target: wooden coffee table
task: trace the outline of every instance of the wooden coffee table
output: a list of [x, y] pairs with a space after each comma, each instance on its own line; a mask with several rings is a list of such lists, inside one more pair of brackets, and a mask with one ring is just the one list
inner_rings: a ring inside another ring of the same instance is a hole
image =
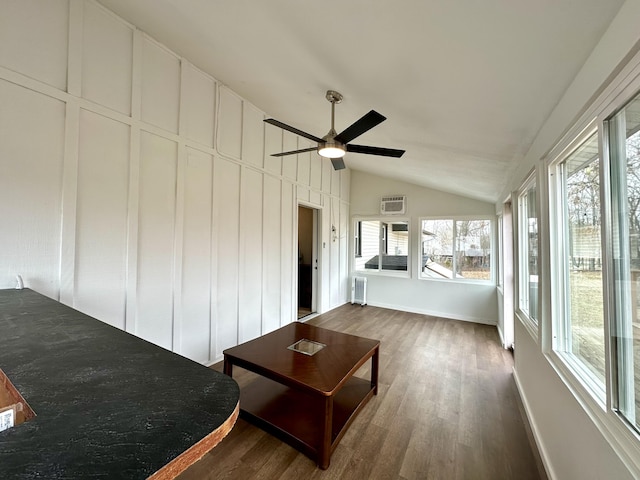
[[[271, 333], [224, 351], [224, 373], [232, 377], [233, 365], [261, 375], [241, 390], [240, 405], [240, 416], [286, 442], [316, 461], [322, 469], [328, 468], [331, 454], [356, 416], [371, 397], [377, 393], [379, 354], [379, 341], [341, 333], [298, 322], [294, 322]], [[371, 358], [371, 381], [352, 376]], [[305, 353], [288, 348], [302, 340], [309, 340], [298, 345]], [[308, 354], [317, 349], [316, 353]]]

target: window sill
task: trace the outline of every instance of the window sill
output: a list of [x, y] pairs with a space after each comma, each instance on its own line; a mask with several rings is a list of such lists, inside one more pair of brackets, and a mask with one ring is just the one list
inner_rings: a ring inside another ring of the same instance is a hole
[[563, 358], [567, 355], [554, 351], [544, 354], [551, 367], [589, 418], [600, 432], [635, 478], [640, 478], [640, 435], [627, 424], [614, 410], [610, 409], [590, 391], [590, 387], [583, 382], [572, 370], [570, 365], [571, 361]]
[[476, 285], [489, 286], [494, 287], [495, 283], [490, 280], [477, 280], [458, 278], [453, 279], [445, 278], [439, 278], [433, 277], [421, 276], [417, 279], [427, 281], [441, 282], [461, 284]]
[[409, 271], [404, 271], [382, 270], [384, 271], [376, 270], [354, 270], [354, 275], [378, 276], [382, 276], [400, 278], [411, 278]]
[[537, 344], [539, 343], [538, 324], [527, 315], [526, 313], [519, 309], [517, 309], [515, 313], [515, 317], [517, 318]]

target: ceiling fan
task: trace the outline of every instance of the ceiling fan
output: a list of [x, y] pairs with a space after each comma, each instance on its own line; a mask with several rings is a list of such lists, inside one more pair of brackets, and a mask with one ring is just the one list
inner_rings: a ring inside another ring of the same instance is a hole
[[271, 118], [263, 120], [265, 122], [316, 142], [318, 146], [274, 154], [270, 155], [277, 157], [313, 151], [317, 150], [318, 154], [324, 157], [330, 158], [335, 170], [345, 169], [345, 165], [342, 158], [346, 152], [385, 156], [399, 158], [406, 152], [402, 150], [350, 144], [349, 142], [387, 119], [378, 112], [372, 110], [337, 135], [334, 128], [335, 112], [335, 104], [341, 102], [343, 98], [341, 94], [330, 89], [326, 94], [326, 98], [331, 104], [331, 128], [327, 134], [321, 138], [310, 134]]

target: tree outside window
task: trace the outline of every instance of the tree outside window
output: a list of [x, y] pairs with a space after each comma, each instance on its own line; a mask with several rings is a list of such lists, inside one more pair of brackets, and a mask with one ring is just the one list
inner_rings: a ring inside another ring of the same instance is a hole
[[561, 197], [563, 212], [561, 224], [558, 229], [559, 234], [558, 243], [563, 246], [563, 282], [564, 298], [560, 300], [562, 321], [558, 332], [557, 349], [569, 355], [586, 368], [596, 382], [603, 386], [605, 382], [605, 345], [600, 203], [600, 166], [597, 134], [594, 133], [581, 144], [560, 163], [558, 167]]
[[421, 274], [423, 278], [458, 279], [478, 280], [491, 281], [491, 262], [492, 242], [491, 219], [472, 220], [434, 219], [423, 219], [422, 224], [422, 253]]

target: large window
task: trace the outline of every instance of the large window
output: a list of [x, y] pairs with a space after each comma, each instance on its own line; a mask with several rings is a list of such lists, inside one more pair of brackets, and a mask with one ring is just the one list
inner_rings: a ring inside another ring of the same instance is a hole
[[536, 327], [538, 322], [538, 280], [539, 276], [538, 267], [538, 222], [536, 200], [536, 183], [534, 173], [523, 186], [522, 191], [518, 199], [518, 219], [519, 257], [518, 261], [519, 269], [519, 308], [531, 322], [531, 327]]
[[613, 329], [614, 372], [617, 388], [615, 403], [619, 412], [636, 430], [640, 431], [640, 319], [639, 315], [640, 245], [640, 94], [606, 123], [609, 133], [611, 175], [612, 241], [614, 302]]
[[355, 225], [355, 240], [354, 254], [355, 270], [371, 272], [382, 271], [397, 271], [408, 272], [409, 238], [409, 221], [358, 220]]
[[593, 133], [554, 166], [558, 192], [556, 210], [557, 236], [554, 243], [557, 250], [559, 290], [554, 300], [557, 304], [556, 350], [568, 355], [567, 361], [574, 362], [580, 377], [587, 381], [592, 380], [603, 393], [605, 381], [605, 340], [601, 235], [600, 196], [600, 165], [597, 133]]
[[491, 219], [422, 219], [421, 261], [421, 277], [426, 278], [478, 280], [488, 281], [492, 279], [491, 259], [492, 251], [492, 236]]
[[498, 220], [497, 232], [498, 240], [498, 253], [496, 257], [498, 264], [498, 287], [503, 288], [504, 284], [504, 247], [504, 238], [503, 233], [504, 219], [504, 215], [499, 215]]
[[[549, 233], [543, 244], [549, 255], [541, 272], [544, 285], [541, 294], [550, 296], [549, 301], [540, 303], [551, 307], [540, 312], [541, 349], [543, 353], [614, 449], [633, 466], [633, 475], [640, 477], [640, 93], [640, 56], [636, 56], [634, 74], [617, 78], [609, 91], [587, 108], [579, 121], [549, 154], [546, 175], [538, 186], [538, 206], [544, 208], [542, 218], [550, 220], [542, 225]], [[518, 241], [520, 274], [517, 279], [522, 311], [527, 305], [524, 296], [531, 293], [531, 268], [540, 274], [528, 243], [536, 231], [530, 206], [531, 185], [525, 184], [519, 197]], [[636, 89], [635, 98], [626, 95], [632, 85]]]

